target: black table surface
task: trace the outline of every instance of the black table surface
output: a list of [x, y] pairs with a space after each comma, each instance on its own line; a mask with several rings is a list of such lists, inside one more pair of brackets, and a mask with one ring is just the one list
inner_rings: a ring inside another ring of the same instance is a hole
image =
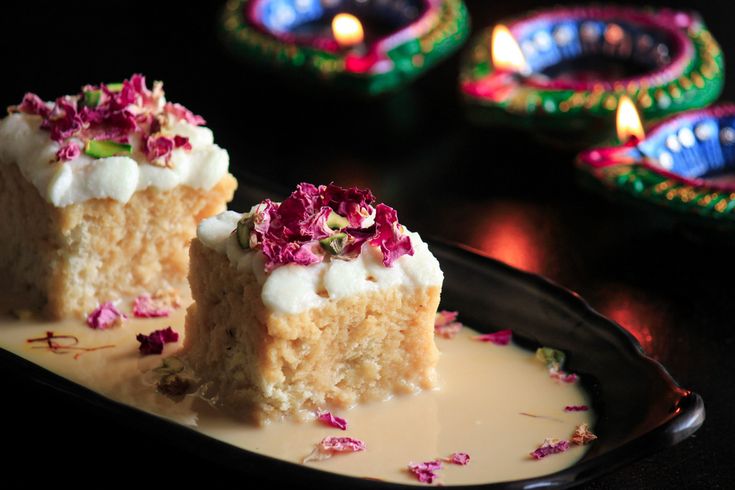
[[[368, 186], [383, 200], [399, 210], [400, 221], [421, 233], [460, 242], [517, 267], [543, 275], [579, 293], [594, 307], [635, 334], [647, 353], [665, 365], [678, 383], [703, 395], [708, 418], [700, 431], [680, 444], [582, 486], [588, 489], [625, 488], [734, 488], [733, 453], [735, 392], [731, 377], [735, 356], [732, 237], [683, 228], [661, 217], [622, 206], [579, 187], [572, 164], [575, 153], [542, 146], [521, 132], [473, 127], [464, 120], [457, 89], [459, 56], [454, 56], [399, 93], [375, 99], [359, 99], [305, 86], [297, 79], [284, 80], [238, 61], [225, 52], [216, 35], [217, 3], [164, 3], [106, 2], [45, 5], [23, 2], [0, 7], [1, 105], [17, 104], [27, 90], [48, 99], [76, 91], [85, 82], [118, 81], [136, 72], [166, 83], [167, 97], [205, 116], [219, 144], [230, 151], [232, 172], [244, 182], [264, 182], [276, 189], [287, 189], [302, 181]], [[182, 450], [53, 391], [1, 373], [4, 385], [0, 414], [4, 452], [1, 480], [8, 477], [14, 486], [67, 483], [84, 487], [109, 483], [162, 485], [206, 481], [219, 486], [236, 477], [242, 486], [262, 486], [201, 457]], [[667, 2], [668, 7], [698, 8], [727, 56], [735, 56], [735, 32], [727, 3]], [[467, 1], [475, 31], [503, 17], [544, 5], [541, 1]], [[732, 69], [722, 99], [733, 98]], [[250, 205], [237, 195], [231, 207], [241, 210]]]

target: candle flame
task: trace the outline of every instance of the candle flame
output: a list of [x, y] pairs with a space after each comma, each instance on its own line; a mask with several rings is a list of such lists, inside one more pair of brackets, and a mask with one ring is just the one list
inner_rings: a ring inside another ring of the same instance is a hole
[[491, 54], [493, 66], [499, 70], [505, 70], [518, 72], [524, 74], [528, 74], [530, 70], [519, 45], [508, 28], [503, 25], [498, 25], [493, 29], [491, 41]]
[[643, 128], [642, 122], [636, 107], [630, 98], [626, 96], [621, 96], [618, 106], [616, 117], [616, 126], [618, 138], [621, 143], [625, 143], [632, 135], [640, 140], [645, 137], [645, 132]]
[[346, 13], [339, 13], [332, 19], [332, 28], [333, 34], [339, 45], [343, 47], [350, 47], [363, 42], [364, 38], [364, 33], [362, 24], [356, 16]]

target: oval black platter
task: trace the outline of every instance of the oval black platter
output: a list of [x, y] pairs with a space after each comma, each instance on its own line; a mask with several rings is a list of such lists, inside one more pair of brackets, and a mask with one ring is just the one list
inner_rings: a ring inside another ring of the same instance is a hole
[[[460, 488], [506, 489], [567, 488], [587, 481], [681, 441], [695, 432], [704, 423], [705, 411], [701, 396], [680, 388], [661, 365], [645, 355], [637, 341], [620, 326], [596, 312], [579, 296], [537, 275], [526, 273], [457, 245], [432, 239], [429, 246], [440, 262], [445, 275], [441, 304], [444, 309], [458, 310], [462, 321], [482, 332], [511, 328], [517, 342], [530, 348], [545, 345], [565, 351], [568, 357], [567, 370], [581, 375], [581, 382], [591, 395], [593, 407], [598, 417], [594, 429], [599, 438], [578, 463], [562, 471], [536, 478]], [[251, 489], [297, 484], [301, 487], [342, 488], [417, 488], [411, 486], [343, 476], [249, 452], [201, 434], [194, 430], [106, 398], [0, 348], [0, 371], [63, 394], [63, 400], [93, 409], [129, 426], [152, 440], [160, 439], [191, 454], [193, 459], [227, 469], [229, 479], [241, 475]], [[265, 193], [241, 187], [239, 194], [247, 193], [251, 203], [260, 199]]]

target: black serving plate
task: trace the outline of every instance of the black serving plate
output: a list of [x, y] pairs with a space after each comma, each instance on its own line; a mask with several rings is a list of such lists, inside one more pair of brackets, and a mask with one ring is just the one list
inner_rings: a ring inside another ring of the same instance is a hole
[[[592, 479], [637, 459], [678, 443], [695, 432], [704, 423], [705, 411], [701, 396], [680, 388], [661, 365], [645, 355], [636, 340], [620, 326], [596, 312], [579, 296], [539, 276], [523, 272], [459, 246], [439, 241], [429, 241], [431, 249], [441, 263], [445, 276], [441, 307], [459, 311], [462, 321], [481, 331], [509, 328], [513, 330], [515, 340], [532, 348], [542, 344], [566, 351], [568, 371], [580, 374], [583, 385], [590, 394], [597, 419], [594, 429], [599, 438], [578, 463], [562, 471], [536, 478], [482, 485], [478, 488], [498, 489], [566, 488]], [[71, 403], [81, 402], [89, 408], [122, 422], [143, 434], [146, 440], [162, 439], [194, 455], [194, 459], [211, 462], [242, 478], [255, 488], [293, 484], [326, 488], [412, 488], [416, 487], [343, 476], [249, 452], [201, 434], [196, 431], [104, 397], [6, 351], [0, 349], [0, 368], [6, 373], [64, 394]], [[251, 197], [251, 203], [270, 193], [241, 185], [238, 198]]]

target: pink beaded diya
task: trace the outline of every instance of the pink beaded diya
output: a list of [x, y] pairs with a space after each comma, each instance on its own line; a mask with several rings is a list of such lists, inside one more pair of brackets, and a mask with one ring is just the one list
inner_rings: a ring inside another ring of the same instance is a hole
[[301, 81], [310, 80], [367, 94], [376, 94], [397, 89], [412, 80], [457, 49], [468, 38], [469, 18], [462, 0], [299, 0], [230, 0], [226, 5], [223, 20], [223, 35], [227, 44], [235, 53], [260, 64], [300, 76]]
[[[640, 122], [636, 123], [637, 112], [633, 109], [624, 110], [624, 100], [618, 113], [618, 126], [620, 133], [617, 143], [585, 151], [578, 156], [577, 164], [587, 181], [610, 191], [613, 195], [665, 210], [675, 217], [723, 228], [735, 229], [735, 104], [720, 104], [704, 109], [687, 111], [664, 119], [653, 125], [644, 134]], [[625, 131], [625, 125], [640, 126], [641, 130]]]
[[591, 6], [547, 9], [505, 22], [483, 32], [473, 44], [463, 65], [460, 87], [470, 117], [480, 123], [514, 126], [579, 144], [589, 141], [603, 141], [615, 131], [610, 122], [621, 96], [626, 95], [635, 100], [646, 118], [658, 118], [675, 112], [707, 105], [719, 96], [723, 83], [723, 58], [719, 47], [697, 14], [670, 10], [651, 10], [613, 6]]

